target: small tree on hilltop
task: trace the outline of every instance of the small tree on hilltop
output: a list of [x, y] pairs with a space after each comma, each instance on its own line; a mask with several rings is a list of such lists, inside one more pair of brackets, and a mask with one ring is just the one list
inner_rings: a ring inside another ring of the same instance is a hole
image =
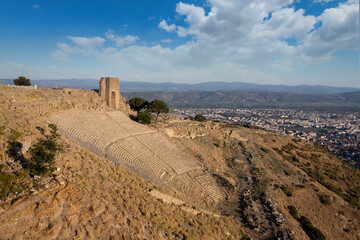
[[137, 111], [137, 112], [139, 116], [139, 112], [143, 109], [146, 109], [149, 105], [148, 101], [140, 97], [134, 97], [136, 98], [131, 98], [128, 102], [130, 106], [131, 109], [135, 111]]
[[157, 115], [161, 113], [168, 113], [169, 111], [169, 109], [167, 105], [164, 101], [156, 99], [151, 102], [150, 102], [148, 110], [153, 113], [156, 113]]
[[31, 84], [30, 79], [27, 79], [27, 78], [23, 76], [20, 76], [16, 79], [14, 79], [14, 84], [17, 86], [31, 86]]
[[203, 122], [207, 120], [206, 117], [200, 114], [197, 114], [194, 119], [194, 120], [198, 121]]

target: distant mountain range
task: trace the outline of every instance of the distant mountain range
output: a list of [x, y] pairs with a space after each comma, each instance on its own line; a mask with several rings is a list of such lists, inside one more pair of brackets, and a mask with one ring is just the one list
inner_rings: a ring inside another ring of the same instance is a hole
[[360, 91], [347, 93], [320, 95], [322, 94], [305, 94], [282, 92], [259, 91], [255, 92], [245, 91], [195, 91], [191, 92], [135, 92], [121, 93], [125, 98], [129, 99], [133, 97], [142, 97], [150, 101], [154, 99], [160, 99], [166, 102], [172, 107], [207, 107], [211, 108], [215, 107], [222, 108], [261, 107], [274, 108], [294, 108], [301, 109], [324, 110], [349, 111], [360, 111]]
[[[156, 91], [161, 92], [182, 92], [205, 91], [239, 91], [256, 92], [260, 91], [293, 93], [302, 94], [323, 94], [327, 95], [332, 94], [337, 94], [360, 91], [360, 88], [342, 87], [321, 86], [317, 85], [316, 86], [308, 85], [289, 86], [285, 85], [266, 85], [241, 82], [209, 82], [193, 84], [183, 83], [159, 83], [139, 82], [121, 81], [120, 79], [120, 92], [152, 92]], [[99, 84], [99, 80], [89, 79], [65, 79], [61, 80], [31, 80], [32, 84], [35, 84], [41, 87], [57, 88], [98, 89]], [[0, 79], [0, 84], [13, 84], [13, 79]]]

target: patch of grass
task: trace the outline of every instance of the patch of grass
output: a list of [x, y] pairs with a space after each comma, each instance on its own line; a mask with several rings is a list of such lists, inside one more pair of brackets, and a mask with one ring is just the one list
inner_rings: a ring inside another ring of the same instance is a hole
[[11, 129], [10, 131], [10, 135], [9, 140], [13, 142], [17, 141], [21, 136], [21, 133], [18, 131], [14, 129]]
[[14, 178], [13, 174], [5, 172], [0, 172], [0, 199], [3, 200], [4, 200], [11, 191], [13, 188], [13, 184]]
[[1, 125], [3, 126], [0, 126], [0, 135], [4, 134], [5, 126]]

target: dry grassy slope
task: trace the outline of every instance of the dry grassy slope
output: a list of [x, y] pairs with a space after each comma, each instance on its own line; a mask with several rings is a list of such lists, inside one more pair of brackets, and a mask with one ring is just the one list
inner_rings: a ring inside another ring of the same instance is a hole
[[[21, 165], [9, 157], [7, 153], [9, 139], [15, 130], [20, 134], [17, 140], [25, 145], [28, 142], [34, 143], [38, 137], [43, 137], [42, 129], [45, 135], [49, 133], [47, 123], [51, 114], [76, 108], [84, 110], [89, 109], [107, 110], [95, 92], [82, 90], [61, 90], [41, 89], [35, 90], [0, 86], [0, 143], [2, 147], [0, 154], [0, 176], [6, 176], [11, 175], [10, 182], [6, 182], [2, 177], [0, 183], [2, 187], [13, 184], [11, 190], [0, 203], [0, 239], [158, 239], [181, 239], [185, 237], [189, 239], [241, 239], [241, 229], [237, 220], [233, 217], [215, 217], [203, 214], [195, 215], [179, 206], [165, 204], [148, 194], [149, 189], [156, 188], [178, 197], [175, 193], [155, 185], [126, 170], [79, 147], [63, 138], [58, 141], [63, 147], [56, 159], [55, 166], [59, 168], [52, 176], [35, 179], [29, 176], [27, 170], [22, 169]], [[128, 110], [124, 104], [124, 111]]]
[[[277, 204], [277, 209], [285, 218], [284, 224], [280, 229], [289, 229], [294, 232], [295, 239], [309, 239], [296, 220], [290, 215], [287, 207], [291, 205], [296, 207], [300, 215], [308, 217], [314, 225], [324, 233], [327, 239], [360, 239], [360, 210], [354, 206], [359, 204], [360, 192], [360, 173], [341, 160], [314, 144], [306, 141], [300, 141], [292, 137], [278, 135], [259, 129], [254, 129], [221, 123], [198, 123], [191, 121], [158, 122], [157, 127], [167, 134], [183, 149], [194, 156], [212, 173], [216, 175], [227, 191], [228, 200], [218, 206], [224, 214], [236, 216], [243, 218], [242, 214], [249, 215], [253, 231], [244, 229], [251, 236], [255, 238], [262, 238], [274, 236], [275, 232], [279, 230], [271, 221], [266, 220], [269, 214], [263, 214], [268, 210], [266, 207], [268, 199]], [[252, 206], [244, 210], [244, 203], [241, 199], [243, 189], [251, 190]], [[319, 201], [321, 196], [324, 203]], [[243, 213], [239, 215], [239, 209]]]

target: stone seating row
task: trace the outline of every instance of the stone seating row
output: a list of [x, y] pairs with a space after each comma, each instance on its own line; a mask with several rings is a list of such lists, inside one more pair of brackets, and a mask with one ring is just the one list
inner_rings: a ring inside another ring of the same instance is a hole
[[209, 174], [205, 174], [203, 175], [197, 176], [194, 178], [206, 191], [211, 197], [213, 199], [216, 201], [217, 201], [222, 198], [222, 195], [218, 188], [216, 184], [210, 176]]
[[83, 127], [83, 126], [76, 122], [72, 122], [60, 119], [53, 119], [53, 122], [58, 126], [60, 133], [64, 134], [65, 136], [69, 138], [74, 139], [83, 143], [91, 146], [103, 153], [104, 153], [106, 146], [110, 144], [112, 139], [105, 136], [100, 136], [97, 134]]
[[[74, 122], [75, 121], [79, 123], [79, 125], [86, 126], [88, 129], [100, 134], [101, 135], [105, 135], [113, 138], [113, 141], [120, 138], [124, 138], [128, 136], [132, 135], [132, 131], [130, 134], [126, 129], [126, 128], [117, 122], [112, 119], [107, 115], [102, 112], [95, 112], [89, 113], [85, 112], [81, 112], [81, 114], [70, 112], [65, 115], [58, 116], [63, 119], [62, 120], [66, 121], [70, 121]], [[121, 115], [126, 117], [122, 112]], [[132, 121], [128, 119], [124, 122], [128, 121]], [[133, 131], [133, 128], [127, 128], [130, 129]]]
[[106, 115], [111, 119], [119, 126], [124, 128], [125, 129], [131, 129], [131, 135], [136, 135], [141, 133], [152, 132], [156, 132], [156, 131], [144, 125], [137, 123], [133, 121], [127, 116], [124, 113], [120, 112], [106, 112]]
[[138, 169], [143, 172], [148, 173], [157, 177], [160, 178], [162, 174], [168, 172], [168, 173], [172, 171], [172, 169], [152, 152], [151, 150], [143, 146], [139, 141], [132, 137], [130, 137], [121, 140], [111, 145], [108, 150], [108, 155], [113, 156], [117, 158], [122, 161], [127, 161], [125, 162], [133, 167]]
[[129, 152], [121, 146], [117, 144], [114, 144], [110, 146], [109, 151], [107, 155], [108, 156], [113, 159], [116, 159], [116, 161], [120, 161], [121, 164], [124, 164], [130, 166], [130, 167], [138, 170], [138, 171], [150, 176], [158, 178], [161, 178], [161, 176], [164, 172], [171, 171], [171, 169], [165, 167], [158, 163], [158, 160], [144, 157], [134, 156]]
[[[85, 147], [97, 152], [100, 151], [104, 157], [106, 154], [111, 155], [116, 159], [142, 171], [159, 177], [166, 172], [171, 172], [171, 168], [159, 158], [148, 148], [132, 137], [126, 138], [112, 145], [113, 139], [110, 137], [102, 136], [82, 126], [82, 124], [77, 121], [71, 121], [66, 117], [61, 116], [53, 118], [53, 122], [58, 125], [61, 133]], [[105, 148], [110, 145], [109, 149]]]
[[[135, 137], [149, 148], [151, 148], [157, 156], [159, 156], [162, 160], [168, 164], [175, 170], [177, 174], [182, 174], [195, 169], [201, 169], [201, 166], [193, 159], [178, 148], [172, 143], [164, 136], [160, 133], [154, 133], [150, 134], [139, 135]], [[154, 143], [156, 143], [156, 148], [154, 147]]]

